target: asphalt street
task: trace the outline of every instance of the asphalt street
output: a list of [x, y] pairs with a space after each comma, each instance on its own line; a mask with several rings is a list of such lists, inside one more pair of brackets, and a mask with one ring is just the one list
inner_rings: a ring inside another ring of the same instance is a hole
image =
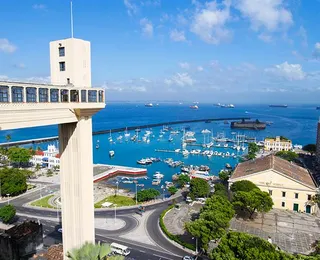
[[[136, 228], [139, 223], [137, 221], [132, 215], [136, 214], [137, 208], [117, 209], [117, 218], [124, 220], [126, 224], [122, 229], [113, 231], [109, 230], [96, 229], [96, 239], [100, 241], [109, 243], [114, 242], [118, 242], [127, 246], [131, 249], [130, 257], [134, 259], [148, 259], [152, 260], [157, 259], [173, 259], [171, 260], [181, 259], [185, 255], [189, 255], [185, 251], [169, 242], [162, 234], [158, 223], [160, 214], [168, 205], [170, 201], [165, 201], [158, 204], [145, 206], [146, 210], [155, 210], [149, 217], [146, 224], [147, 230], [150, 237], [158, 246], [153, 246], [141, 243], [136, 239], [130, 240], [118, 237], [121, 235], [127, 233]], [[9, 202], [15, 206], [19, 217], [18, 222], [22, 222], [28, 219], [39, 220], [43, 225], [44, 241], [44, 245], [48, 246], [62, 242], [62, 234], [56, 230], [61, 227], [61, 213], [55, 210], [26, 207], [24, 205], [31, 201], [38, 199], [59, 190], [59, 185], [48, 185], [48, 183], [43, 183], [44, 187], [40, 190], [37, 190], [14, 199]], [[104, 217], [109, 218], [114, 216], [114, 210], [106, 209], [104, 210], [95, 211], [95, 217]], [[44, 217], [56, 218], [56, 221], [40, 219]], [[27, 217], [19, 215], [20, 214], [28, 215]], [[4, 204], [7, 202], [3, 202], [0, 204]], [[179, 198], [178, 201], [183, 199]]]

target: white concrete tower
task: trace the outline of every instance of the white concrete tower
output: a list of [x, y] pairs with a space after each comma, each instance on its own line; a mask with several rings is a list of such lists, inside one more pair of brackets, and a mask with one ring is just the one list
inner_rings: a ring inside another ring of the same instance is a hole
[[78, 87], [91, 87], [91, 57], [90, 53], [91, 51], [90, 42], [79, 39], [73, 38], [69, 38], [50, 42], [50, 59], [51, 81], [52, 84], [62, 85], [71, 84]]
[[[92, 130], [92, 125], [91, 114], [84, 111], [78, 115], [78, 123], [59, 124], [59, 135], [61, 160], [60, 171], [62, 210], [62, 219], [63, 239], [64, 253], [71, 249], [79, 247], [87, 241], [91, 242], [95, 242], [94, 225], [93, 177]], [[79, 39], [71, 38], [67, 39], [50, 42], [50, 56], [51, 78], [52, 84], [65, 85], [67, 84], [76, 87], [91, 87], [91, 65], [90, 42]]]

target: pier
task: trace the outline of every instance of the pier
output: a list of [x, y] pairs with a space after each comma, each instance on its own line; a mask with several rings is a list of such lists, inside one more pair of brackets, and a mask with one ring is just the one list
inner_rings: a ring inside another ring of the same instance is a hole
[[[159, 123], [142, 125], [138, 126], [123, 127], [121, 128], [112, 129], [97, 131], [93, 132], [93, 135], [100, 135], [110, 133], [124, 132], [127, 128], [128, 131], [138, 129], [144, 129], [166, 125], [167, 126], [171, 125], [175, 125], [189, 123], [193, 123], [209, 121], [211, 122], [237, 120], [249, 120], [252, 118], [244, 117], [237, 117], [233, 118], [219, 118], [201, 119], [187, 120], [177, 121], [163, 122]], [[58, 136], [54, 136], [52, 137], [48, 137], [33, 139], [25, 140], [0, 143], [0, 147], [9, 147], [22, 145], [33, 144], [37, 144], [54, 141], [58, 141]]]
[[142, 176], [147, 174], [147, 169], [141, 168], [128, 167], [124, 166], [113, 165], [99, 164], [95, 164], [94, 167], [94, 174], [93, 181], [94, 183], [120, 175], [130, 176], [133, 177]]
[[169, 150], [159, 149], [155, 149], [155, 152], [160, 152], [173, 153], [182, 153], [180, 152], [176, 152], [173, 150]]

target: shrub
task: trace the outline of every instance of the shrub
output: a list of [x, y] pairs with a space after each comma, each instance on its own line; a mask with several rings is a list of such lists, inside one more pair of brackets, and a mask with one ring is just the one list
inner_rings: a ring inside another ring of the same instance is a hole
[[0, 209], [0, 218], [3, 222], [4, 223], [10, 223], [14, 218], [16, 214], [16, 210], [15, 209], [12, 205], [7, 205], [1, 208]]

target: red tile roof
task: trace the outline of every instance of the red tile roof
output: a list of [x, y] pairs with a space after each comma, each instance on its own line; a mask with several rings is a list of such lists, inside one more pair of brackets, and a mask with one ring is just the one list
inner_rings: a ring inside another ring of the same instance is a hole
[[39, 155], [44, 156], [44, 152], [40, 150], [36, 150], [35, 153], [35, 155]]
[[292, 179], [293, 179], [310, 187], [315, 188], [317, 187], [313, 179], [309, 173], [306, 169], [301, 167], [296, 164], [283, 159], [278, 157], [272, 154], [267, 156], [255, 159], [256, 160], [251, 160], [238, 164], [231, 177], [230, 180], [251, 175], [252, 174], [272, 169], [285, 175]]

